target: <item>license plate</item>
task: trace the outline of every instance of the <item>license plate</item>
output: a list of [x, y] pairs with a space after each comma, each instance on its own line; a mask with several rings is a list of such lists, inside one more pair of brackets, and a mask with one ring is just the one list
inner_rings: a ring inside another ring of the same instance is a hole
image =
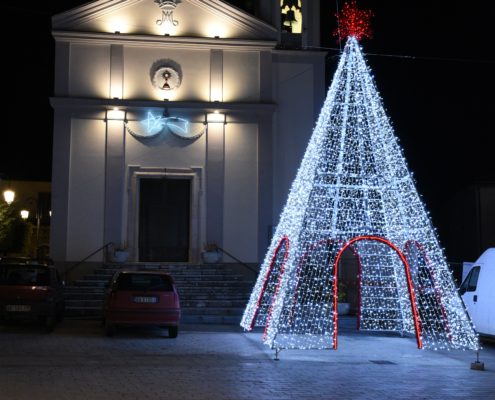
[[31, 306], [29, 305], [6, 305], [5, 308], [7, 312], [30, 312], [31, 310]]
[[133, 299], [134, 303], [156, 303], [158, 302], [158, 298], [155, 296], [135, 296]]

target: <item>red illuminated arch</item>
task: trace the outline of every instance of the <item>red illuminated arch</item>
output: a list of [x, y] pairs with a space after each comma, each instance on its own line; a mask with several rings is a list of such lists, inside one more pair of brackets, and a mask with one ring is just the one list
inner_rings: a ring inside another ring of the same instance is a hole
[[276, 247], [269, 266], [265, 276], [264, 282], [257, 301], [255, 310], [253, 314], [249, 329], [249, 331], [253, 329], [260, 306], [261, 300], [266, 290], [268, 284], [269, 278], [275, 265], [276, 259], [279, 252], [283, 246], [285, 249], [284, 257], [282, 262], [280, 266], [280, 270], [279, 277], [270, 308], [266, 324], [265, 331], [265, 335], [266, 333], [270, 319], [274, 302], [275, 302], [276, 298], [284, 271], [286, 262], [289, 254], [289, 240], [287, 236], [283, 236]]
[[[426, 250], [422, 244], [415, 240], [409, 240], [405, 243], [403, 252], [406, 256], [410, 251], [413, 246], [417, 248], [426, 263], [425, 267], [427, 268], [433, 283], [435, 296], [436, 300], [440, 306], [440, 310], [442, 314], [444, 327], [447, 333], [448, 340], [452, 342], [452, 336], [447, 313], [444, 306], [442, 293], [438, 289], [436, 283], [437, 279], [436, 278], [435, 272], [432, 267], [431, 262]], [[417, 288], [420, 290], [422, 288]]]
[[366, 240], [374, 241], [384, 243], [393, 249], [398, 255], [404, 265], [411, 305], [414, 322], [417, 344], [419, 349], [422, 349], [422, 344], [419, 321], [419, 317], [416, 305], [416, 302], [410, 274], [410, 268], [406, 258], [400, 249], [387, 239], [376, 236], [359, 236], [350, 240], [341, 248], [336, 257], [333, 269], [333, 292], [334, 290], [333, 307], [334, 311], [333, 318], [333, 325], [334, 329], [333, 334], [333, 348], [337, 350], [338, 320], [337, 302], [338, 294], [338, 266], [343, 252], [350, 246], [359, 241]]

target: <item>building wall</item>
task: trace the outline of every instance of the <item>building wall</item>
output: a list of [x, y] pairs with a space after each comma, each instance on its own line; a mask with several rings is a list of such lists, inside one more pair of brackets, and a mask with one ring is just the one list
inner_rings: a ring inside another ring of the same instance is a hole
[[225, 180], [223, 228], [224, 232], [223, 241], [223, 248], [239, 259], [245, 262], [256, 262], [258, 250], [258, 174], [257, 166], [258, 162], [257, 154], [258, 150], [258, 124], [227, 124], [225, 131]]
[[[105, 170], [105, 143], [106, 127], [102, 121], [94, 120], [72, 119], [69, 191], [68, 198], [67, 244], [66, 255], [66, 261], [80, 261], [103, 245], [103, 238]], [[89, 261], [102, 261], [102, 253], [98, 253]]]
[[292, 183], [295, 178], [298, 169], [311, 136], [324, 99], [324, 86], [320, 83], [324, 81], [324, 70], [319, 60], [321, 56], [317, 54], [310, 55], [300, 54], [293, 52], [276, 52], [274, 56], [274, 62], [275, 100], [277, 104], [276, 120], [277, 128], [275, 132], [274, 147], [274, 195], [273, 214], [276, 222], [286, 201]]
[[[134, 47], [125, 47], [124, 52], [124, 98], [129, 99], [140, 99], [163, 100], [165, 96], [174, 101], [208, 101], [210, 88], [210, 50], [183, 50], [175, 49], [171, 50]], [[172, 60], [180, 65], [183, 74], [183, 78], [181, 86], [172, 92], [166, 93], [156, 88], [151, 84], [150, 75], [150, 69], [153, 63], [160, 60]]]
[[[200, 177], [197, 229], [199, 241], [213, 241], [244, 262], [256, 262], [262, 258], [269, 239], [267, 229], [275, 225], [308, 141], [324, 95], [324, 63], [322, 54], [308, 51], [274, 51], [275, 43], [258, 39], [274, 40], [278, 33], [273, 29], [236, 9], [208, 7], [205, 3], [193, 0], [180, 3], [173, 14], [179, 21], [176, 31], [165, 40], [154, 24], [161, 11], [154, 3], [134, 0], [107, 13], [104, 2], [95, 2], [95, 18], [88, 17], [85, 11], [54, 18], [54, 27], [63, 31], [57, 39], [56, 74], [56, 101], [54, 140], [54, 203], [58, 211], [54, 223], [52, 245], [54, 258], [61, 261], [78, 261], [110, 240], [118, 244], [135, 245], [135, 203], [138, 193], [132, 186], [131, 174], [172, 170], [191, 171]], [[115, 105], [124, 109], [126, 121], [135, 122], [145, 118], [148, 113], [186, 118], [201, 128], [208, 114], [219, 108], [226, 116], [226, 124], [209, 123], [209, 132], [194, 140], [179, 139], [165, 130], [157, 138], [137, 138], [125, 130], [123, 121], [106, 120]], [[151, 84], [152, 64], [165, 61], [179, 65], [183, 80], [180, 87], [172, 91], [159, 90]], [[274, 1], [272, 11], [276, 13], [280, 4]], [[67, 106], [66, 98], [77, 100]], [[101, 252], [94, 260], [102, 259]], [[222, 40], [213, 39], [217, 34]]]
[[69, 92], [70, 96], [78, 97], [108, 98], [110, 86], [110, 46], [104, 45], [72, 44], [70, 47], [70, 64]]
[[449, 261], [459, 264], [463, 262], [475, 261], [487, 248], [495, 247], [495, 212], [493, 206], [495, 202], [495, 182], [481, 182], [466, 187], [462, 187], [452, 196], [442, 199], [441, 212], [436, 216], [442, 229], [438, 233], [442, 244], [446, 249], [446, 254]]
[[223, 56], [223, 101], [228, 102], [242, 101], [245, 102], [257, 102], [260, 98], [260, 92], [259, 77], [260, 73], [259, 62], [259, 52], [246, 52], [224, 51]]

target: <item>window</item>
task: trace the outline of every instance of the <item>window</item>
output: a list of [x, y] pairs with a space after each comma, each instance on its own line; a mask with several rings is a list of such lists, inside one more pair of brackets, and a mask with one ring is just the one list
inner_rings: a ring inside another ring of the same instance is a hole
[[469, 292], [476, 291], [478, 279], [480, 271], [480, 267], [478, 266], [474, 266], [470, 271], [461, 285], [460, 290], [461, 295], [465, 293], [465, 292]]
[[163, 275], [143, 274], [126, 273], [119, 276], [117, 284], [117, 289], [125, 291], [131, 290], [148, 291], [173, 291], [172, 285], [170, 281], [167, 277]]
[[46, 286], [50, 284], [50, 277], [49, 270], [43, 267], [8, 265], [0, 266], [0, 284], [5, 285], [20, 286], [31, 285], [35, 286], [37, 285]]

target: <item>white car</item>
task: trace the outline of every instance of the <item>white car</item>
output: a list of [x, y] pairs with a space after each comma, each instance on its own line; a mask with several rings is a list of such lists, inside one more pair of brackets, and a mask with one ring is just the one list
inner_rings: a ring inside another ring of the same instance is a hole
[[481, 335], [495, 337], [495, 248], [489, 248], [483, 253], [473, 265], [460, 287], [459, 290], [477, 332]]

